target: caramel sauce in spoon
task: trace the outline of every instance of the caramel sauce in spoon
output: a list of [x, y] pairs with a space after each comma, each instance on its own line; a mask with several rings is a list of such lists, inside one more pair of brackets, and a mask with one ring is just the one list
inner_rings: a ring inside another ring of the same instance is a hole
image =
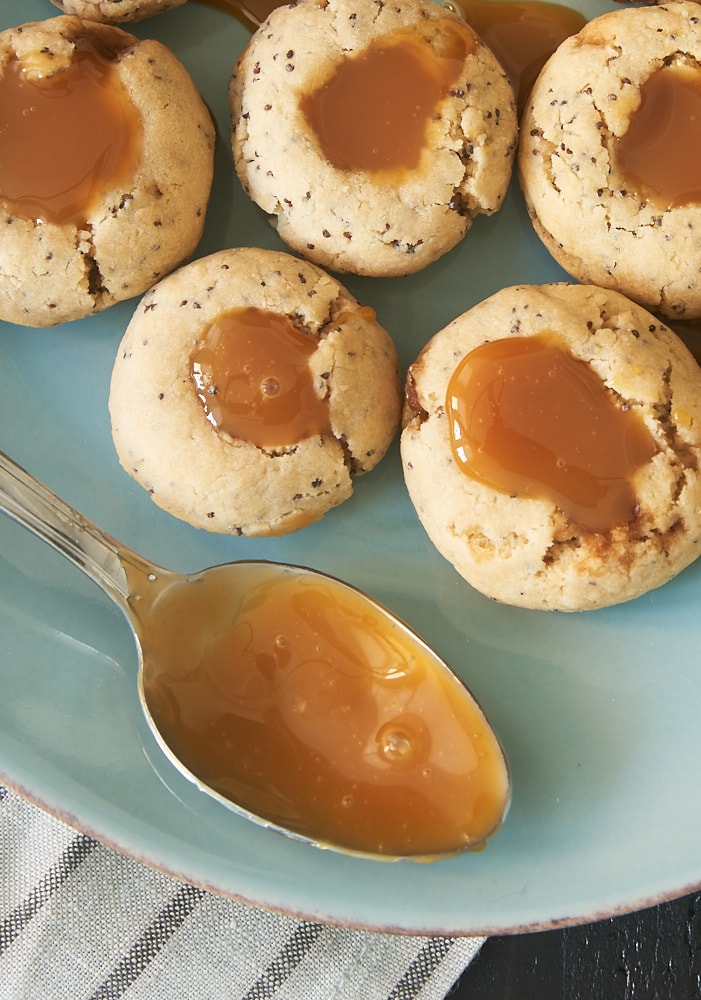
[[184, 576], [159, 567], [115, 541], [0, 452], [0, 509], [58, 550], [96, 582], [123, 611], [134, 633], [140, 656], [138, 684], [143, 710], [157, 741], [173, 764], [202, 790], [246, 818], [307, 843], [380, 860], [408, 859], [428, 861], [479, 848], [500, 828], [510, 801], [510, 776], [499, 742], [473, 697], [442, 660], [398, 618], [368, 596], [334, 578], [300, 567], [264, 562], [236, 562]]
[[148, 611], [148, 634], [142, 639], [145, 702], [169, 751], [207, 786], [252, 813], [314, 841], [368, 854], [430, 858], [481, 845], [501, 823], [508, 781], [500, 749], [479, 708], [452, 674], [438, 668], [434, 654], [359, 592], [332, 579], [302, 569], [250, 563], [235, 572], [226, 566], [192, 578], [187, 584], [167, 585]]

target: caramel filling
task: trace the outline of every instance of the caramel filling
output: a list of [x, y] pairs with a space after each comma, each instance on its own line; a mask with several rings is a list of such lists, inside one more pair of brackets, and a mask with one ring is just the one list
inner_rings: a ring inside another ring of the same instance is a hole
[[[544, 63], [564, 39], [578, 32], [587, 21], [579, 12], [568, 7], [542, 0], [447, 0], [446, 6], [460, 14], [479, 35], [497, 57], [510, 79], [519, 97], [519, 102], [523, 103]], [[276, 7], [281, 6], [284, 0], [200, 0], [200, 2], [236, 16], [253, 31]]]
[[83, 226], [105, 190], [118, 185], [129, 185], [141, 154], [141, 120], [116, 74], [114, 52], [105, 51], [93, 37], [87, 35], [77, 40], [72, 63], [49, 76], [35, 76], [26, 71], [19, 60], [10, 61], [0, 79], [0, 198], [10, 213], [39, 222]]
[[618, 168], [628, 186], [663, 210], [701, 200], [701, 77], [700, 70], [682, 66], [670, 66], [654, 73], [642, 84], [640, 105], [631, 118], [627, 132], [616, 142], [615, 153]]
[[451, 20], [446, 19], [430, 26], [436, 33], [432, 44], [416, 32], [398, 32], [373, 42], [359, 55], [344, 59], [326, 83], [301, 99], [301, 110], [318, 140], [323, 154], [335, 168], [348, 171], [410, 170], [417, 167], [426, 142], [427, 129], [439, 106], [459, 77], [467, 57], [475, 48], [476, 40], [471, 30]]
[[191, 375], [207, 419], [216, 427], [237, 439], [245, 440], [265, 448], [289, 446], [311, 436], [330, 433], [327, 399], [316, 391], [309, 361], [317, 346], [315, 338], [297, 330], [286, 316], [251, 307], [234, 309], [220, 316], [211, 324], [191, 358]]
[[[305, 835], [354, 850], [397, 855], [424, 855], [479, 846], [501, 824], [509, 793], [509, 778], [500, 746], [479, 708], [460, 683], [441, 672], [424, 648], [388, 622], [354, 592], [329, 582], [295, 574], [261, 579], [249, 593], [237, 598], [216, 576], [196, 578], [183, 586], [166, 589], [155, 605], [154, 639], [144, 651], [146, 661], [168, 665], [144, 686], [151, 712], [168, 745], [193, 773], [245, 808]], [[208, 622], [207, 642], [194, 638], [202, 621]]]
[[199, 0], [200, 3], [233, 15], [246, 27], [252, 31], [256, 30], [274, 9], [285, 4], [286, 0]]
[[450, 378], [446, 400], [454, 457], [465, 474], [509, 495], [549, 499], [574, 523], [587, 530], [603, 533], [632, 520], [636, 513], [636, 498], [630, 477], [656, 453], [656, 443], [638, 415], [617, 405], [612, 394], [589, 365], [574, 357], [551, 336], [544, 335], [526, 338], [507, 338], [486, 343], [467, 354]]
[[450, 4], [463, 16], [499, 60], [512, 83], [522, 105], [545, 62], [564, 39], [578, 32], [585, 25], [585, 19], [579, 12], [562, 5], [536, 0], [450, 0]]
[[[674, 323], [674, 331], [682, 340], [693, 355], [699, 365], [701, 365], [701, 321], [697, 320], [681, 321]], [[666, 319], [665, 322], [670, 322]]]

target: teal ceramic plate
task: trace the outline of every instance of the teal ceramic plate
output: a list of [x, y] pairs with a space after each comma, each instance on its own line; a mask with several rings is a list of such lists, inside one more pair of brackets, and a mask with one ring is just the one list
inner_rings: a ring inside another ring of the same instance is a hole
[[[0, 447], [122, 541], [175, 570], [195, 570], [213, 562], [256, 557], [307, 564], [364, 588], [398, 612], [455, 666], [476, 694], [505, 744], [513, 774], [513, 805], [505, 827], [483, 852], [432, 865], [374, 863], [315, 850], [249, 824], [203, 796], [163, 760], [142, 719], [135, 685], [136, 654], [124, 619], [83, 575], [6, 518], [0, 519], [0, 779], [84, 830], [155, 867], [229, 895], [278, 910], [355, 926], [410, 932], [491, 933], [585, 921], [683, 893], [701, 883], [701, 672], [699, 668], [701, 563], [656, 593], [612, 610], [569, 616], [499, 607], [472, 591], [437, 554], [424, 535], [406, 495], [396, 446], [375, 472], [357, 482], [355, 497], [320, 522], [289, 538], [255, 541], [199, 533], [160, 511], [119, 467], [111, 443], [106, 401], [113, 358], [135, 303], [130, 301], [98, 317], [42, 332], [0, 324]], [[534, 237], [515, 184], [500, 215], [478, 221], [462, 246], [422, 273], [406, 279], [346, 281], [358, 299], [372, 305], [395, 338], [405, 368], [432, 334], [468, 307], [507, 284], [565, 278]], [[236, 243], [280, 247], [275, 232], [247, 201], [234, 177], [228, 145], [227, 82], [248, 32], [230, 16], [191, 0], [186, 6], [136, 26], [137, 35], [153, 34], [174, 49], [191, 72], [220, 123], [214, 195], [200, 254]], [[2, 0], [0, 27], [55, 15], [49, 0]], [[582, 0], [588, 16], [604, 10], [601, 0]]]

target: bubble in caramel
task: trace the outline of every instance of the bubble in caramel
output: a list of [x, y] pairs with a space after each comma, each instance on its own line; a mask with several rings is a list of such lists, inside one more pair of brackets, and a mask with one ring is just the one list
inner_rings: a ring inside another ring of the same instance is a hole
[[449, 415], [453, 453], [464, 473], [510, 495], [550, 499], [575, 523], [588, 530], [605, 532], [633, 520], [636, 512], [636, 497], [631, 478], [658, 451], [654, 440], [637, 413], [621, 406], [590, 366], [572, 355], [554, 335], [543, 334], [529, 338], [506, 338], [485, 343], [467, 354], [453, 374], [448, 385], [446, 408]]

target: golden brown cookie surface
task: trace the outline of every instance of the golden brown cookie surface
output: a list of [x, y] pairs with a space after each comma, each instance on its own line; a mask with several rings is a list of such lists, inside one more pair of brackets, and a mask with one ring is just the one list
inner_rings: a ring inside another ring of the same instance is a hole
[[521, 183], [536, 232], [559, 263], [576, 279], [617, 289], [652, 310], [676, 320], [701, 316], [701, 270], [699, 266], [699, 241], [701, 230], [701, 187], [697, 167], [701, 145], [701, 104], [701, 14], [698, 4], [683, 1], [666, 5], [616, 10], [596, 18], [558, 48], [536, 82], [522, 119], [518, 164]]
[[212, 182], [214, 137], [213, 122], [188, 73], [170, 50], [154, 40], [140, 41], [120, 28], [63, 15], [0, 32], [0, 86], [2, 101], [4, 154], [0, 174], [0, 217], [4, 229], [0, 256], [0, 318], [26, 326], [50, 326], [89, 315], [142, 292], [188, 257], [200, 240]]
[[424, 0], [405, 0], [393, 5], [351, 0], [304, 1], [275, 10], [254, 36], [236, 65], [230, 89], [233, 126], [232, 142], [236, 171], [251, 198], [274, 219], [280, 236], [295, 252], [336, 271], [374, 275], [400, 275], [418, 271], [460, 242], [477, 214], [491, 214], [499, 209], [510, 178], [516, 139], [514, 93], [500, 65], [472, 31], [446, 9]]
[[[622, 602], [663, 584], [696, 558], [701, 540], [701, 370], [678, 338], [651, 315], [618, 293], [590, 286], [558, 284], [506, 288], [473, 308], [435, 335], [408, 371], [408, 399], [401, 442], [405, 481], [420, 519], [436, 547], [475, 588], [500, 602], [539, 609], [586, 610]], [[473, 425], [464, 443], [463, 460], [457, 452], [455, 372], [501, 350], [505, 353], [470, 400]], [[539, 372], [525, 356], [513, 368], [513, 355], [550, 342], [565, 352]], [[483, 465], [485, 458], [497, 461], [496, 475]], [[618, 464], [606, 463], [609, 449]], [[617, 452], [613, 447], [614, 431], [619, 437]], [[513, 396], [519, 385], [526, 395]]]
[[[114, 366], [110, 398], [113, 437], [122, 464], [162, 508], [200, 528], [223, 533], [254, 535], [284, 534], [306, 526], [351, 496], [353, 477], [373, 469], [388, 449], [399, 424], [400, 392], [395, 346], [370, 309], [360, 305], [340, 284], [317, 267], [283, 253], [247, 248], [221, 251], [179, 269], [146, 294], [127, 329]], [[229, 353], [226, 338], [238, 338]], [[307, 430], [300, 430], [300, 419], [309, 421]]]
[[111, 24], [120, 24], [140, 21], [157, 14], [183, 5], [187, 0], [50, 0], [53, 4], [66, 14], [78, 16], [85, 19]]

